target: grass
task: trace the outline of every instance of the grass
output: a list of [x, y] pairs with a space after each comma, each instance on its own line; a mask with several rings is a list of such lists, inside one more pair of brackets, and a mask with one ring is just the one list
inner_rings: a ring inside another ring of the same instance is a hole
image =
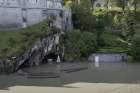
[[123, 48], [119, 47], [102, 47], [104, 48], [100, 48], [98, 51], [98, 53], [124, 53], [128, 51]]
[[119, 45], [118, 36], [115, 34], [117, 33], [111, 32], [104, 32], [102, 35], [103, 42], [105, 43], [105, 47], [106, 46], [116, 47], [117, 45], [117, 47], [121, 45]]
[[123, 46], [121, 42], [117, 39], [120, 37], [116, 34], [118, 33], [110, 32], [104, 32], [102, 35], [102, 41], [104, 45], [105, 46], [100, 46], [97, 52], [98, 53], [120, 53], [128, 51], [124, 49], [125, 48], [121, 46]]
[[[128, 52], [127, 48], [125, 47], [124, 46], [118, 39], [119, 38], [117, 34], [118, 33], [110, 32], [104, 32], [102, 35], [103, 42], [105, 43], [105, 46], [99, 48], [97, 52], [100, 53], [117, 53]], [[134, 38], [136, 37], [140, 37], [140, 27], [138, 27], [137, 26], [136, 31]]]
[[4, 31], [6, 30], [0, 30], [0, 58], [4, 58], [10, 56], [14, 54], [15, 55], [22, 53], [26, 50], [33, 45], [34, 42], [44, 36], [46, 36], [49, 34], [45, 31], [42, 30], [48, 28], [46, 20], [45, 21], [41, 22], [38, 24], [33, 25], [23, 29], [8, 30]]

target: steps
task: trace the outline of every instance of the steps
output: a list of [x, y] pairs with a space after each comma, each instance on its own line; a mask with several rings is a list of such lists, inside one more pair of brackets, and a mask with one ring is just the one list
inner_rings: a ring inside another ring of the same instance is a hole
[[57, 73], [51, 72], [42, 72], [38, 73], [29, 73], [27, 76], [27, 78], [35, 79], [40, 78], [59, 78], [61, 76]]
[[66, 69], [60, 70], [63, 71], [66, 73], [78, 72], [79, 71], [88, 69], [88, 67], [80, 67], [82, 68], [78, 68]]

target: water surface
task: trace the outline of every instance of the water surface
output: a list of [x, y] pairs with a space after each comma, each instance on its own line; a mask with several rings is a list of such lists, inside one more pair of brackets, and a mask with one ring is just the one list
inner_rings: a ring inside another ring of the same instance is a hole
[[[132, 84], [139, 83], [140, 79], [140, 63], [123, 63], [119, 62], [113, 63], [99, 63], [97, 67], [97, 65], [93, 63], [89, 63], [85, 62], [86, 63], [71, 63], [53, 64], [45, 64], [41, 66], [38, 67], [28, 68], [23, 69], [23, 71], [30, 73], [35, 73], [33, 74], [42, 73], [47, 73], [49, 72], [56, 73], [61, 77], [53, 78], [27, 78], [26, 74], [25, 76], [19, 75], [19, 73], [15, 73], [10, 75], [0, 75], [0, 89], [8, 89], [9, 87], [16, 86], [39, 86], [58, 87], [62, 87], [66, 84], [76, 83], [80, 82], [93, 83], [121, 83]], [[82, 69], [83, 68], [85, 69]], [[70, 72], [67, 72], [68, 71]]]

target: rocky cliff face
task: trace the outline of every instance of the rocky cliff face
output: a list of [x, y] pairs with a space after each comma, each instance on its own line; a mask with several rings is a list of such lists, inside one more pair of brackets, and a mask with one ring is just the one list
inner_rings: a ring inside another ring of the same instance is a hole
[[59, 38], [61, 34], [57, 33], [58, 34], [55, 34], [51, 36], [49, 36], [40, 40], [36, 41], [34, 45], [28, 50], [23, 54], [19, 56], [9, 58], [5, 60], [0, 60], [0, 72], [11, 72], [16, 71], [24, 64], [26, 64], [28, 66], [37, 66], [41, 64], [43, 60], [44, 59], [48, 59], [44, 57], [48, 57], [45, 55], [47, 55], [53, 50], [51, 49], [56, 49], [58, 44], [59, 44]]

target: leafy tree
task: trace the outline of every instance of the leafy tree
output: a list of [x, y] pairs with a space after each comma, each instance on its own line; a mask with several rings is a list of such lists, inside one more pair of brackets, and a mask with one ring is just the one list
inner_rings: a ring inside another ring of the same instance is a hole
[[71, 61], [79, 59], [88, 57], [89, 55], [95, 52], [96, 52], [97, 48], [97, 44], [96, 42], [95, 35], [93, 33], [89, 32], [80, 32], [79, 30], [75, 30], [70, 32], [69, 32], [65, 34], [65, 37], [66, 38], [60, 39], [65, 41], [62, 41], [64, 46], [65, 46], [65, 59], [69, 61]]
[[135, 37], [137, 38], [133, 39], [131, 50], [130, 52], [134, 59], [134, 60], [139, 61], [140, 61], [140, 38], [139, 37]]
[[84, 0], [79, 4], [75, 3], [74, 2], [72, 6], [73, 20], [74, 27], [77, 29], [83, 30], [84, 32], [84, 30], [89, 31], [93, 31], [94, 21], [94, 16], [92, 14], [91, 8], [91, 4], [90, 0]]
[[101, 9], [94, 14], [96, 14], [96, 18], [95, 23], [96, 21], [95, 27], [96, 31], [97, 35], [96, 33], [96, 38], [98, 45], [99, 46], [103, 46], [104, 44], [103, 45], [103, 40], [101, 36], [105, 29], [105, 17], [103, 11]]
[[125, 7], [126, 9], [127, 1], [129, 0], [113, 0], [116, 1], [116, 5], [122, 8], [122, 9], [124, 13]]
[[134, 8], [135, 16], [137, 11], [138, 5], [139, 3], [140, 5], [140, 0], [133, 0]]
[[132, 44], [131, 43], [133, 38], [135, 34], [135, 30], [134, 23], [135, 25], [134, 18], [133, 17], [127, 14], [123, 14], [125, 15], [122, 15], [120, 21], [119, 20], [121, 29], [120, 38], [119, 40], [123, 43], [127, 45], [129, 48]]

